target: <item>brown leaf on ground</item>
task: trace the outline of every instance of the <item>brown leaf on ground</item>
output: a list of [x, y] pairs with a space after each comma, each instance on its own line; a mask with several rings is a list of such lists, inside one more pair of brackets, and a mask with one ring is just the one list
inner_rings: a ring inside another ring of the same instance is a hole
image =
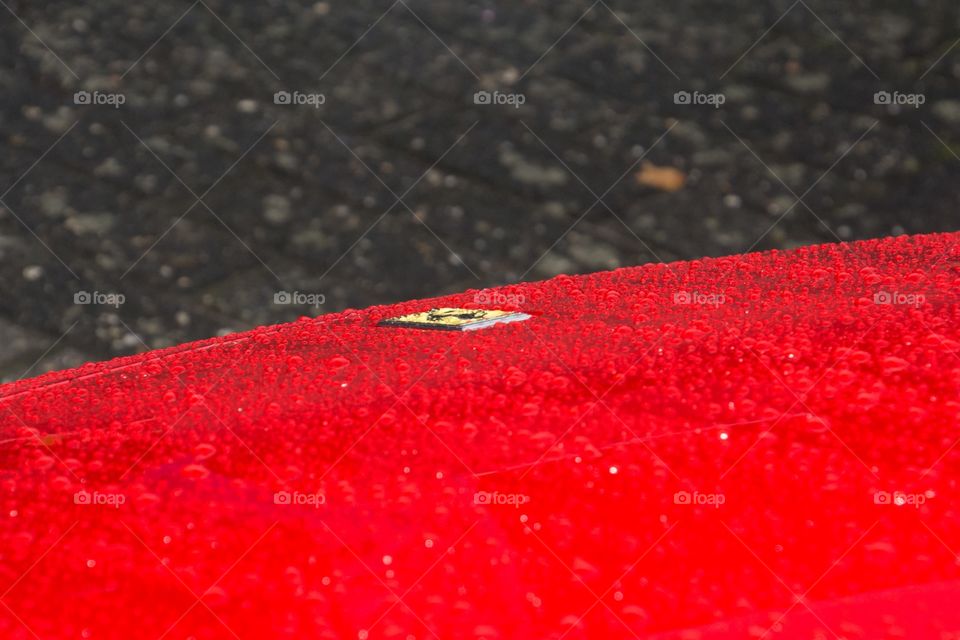
[[638, 184], [651, 187], [662, 191], [673, 192], [682, 188], [686, 180], [686, 174], [679, 170], [673, 167], [661, 167], [645, 161], [641, 166], [641, 169], [635, 174], [635, 178]]

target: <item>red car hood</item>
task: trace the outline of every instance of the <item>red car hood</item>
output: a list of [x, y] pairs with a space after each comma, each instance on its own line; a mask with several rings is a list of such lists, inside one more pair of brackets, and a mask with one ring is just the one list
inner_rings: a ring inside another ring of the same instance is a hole
[[[0, 636], [7, 638], [680, 638], [960, 638], [960, 520], [957, 516], [960, 420], [960, 234], [936, 234], [632, 268], [329, 315], [64, 371], [0, 387], [0, 536]], [[384, 319], [437, 307], [507, 308], [525, 311], [531, 318], [472, 332], [377, 326]]]

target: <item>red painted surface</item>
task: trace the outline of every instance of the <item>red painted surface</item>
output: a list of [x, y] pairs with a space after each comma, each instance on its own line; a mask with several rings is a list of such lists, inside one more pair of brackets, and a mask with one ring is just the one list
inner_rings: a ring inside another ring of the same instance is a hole
[[[564, 277], [497, 290], [535, 316], [528, 321], [466, 333], [376, 327], [379, 319], [438, 306], [471, 306], [475, 293], [337, 314], [48, 375], [0, 388], [0, 595], [0, 636], [7, 638], [308, 638], [750, 638], [960, 638], [960, 523], [957, 514], [960, 420], [960, 234], [942, 234], [626, 269], [583, 277]], [[284, 491], [301, 504], [275, 504], [275, 493]]]

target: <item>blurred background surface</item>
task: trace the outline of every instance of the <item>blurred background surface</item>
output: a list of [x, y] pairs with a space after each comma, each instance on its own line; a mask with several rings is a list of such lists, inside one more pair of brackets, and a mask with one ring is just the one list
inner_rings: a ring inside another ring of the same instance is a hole
[[309, 315], [513, 282], [641, 264], [960, 227], [960, 6], [954, 1], [862, 1], [522, 2], [225, 2], [207, 0], [159, 3], [1, 1], [0, 6], [0, 278], [0, 375], [4, 380]]

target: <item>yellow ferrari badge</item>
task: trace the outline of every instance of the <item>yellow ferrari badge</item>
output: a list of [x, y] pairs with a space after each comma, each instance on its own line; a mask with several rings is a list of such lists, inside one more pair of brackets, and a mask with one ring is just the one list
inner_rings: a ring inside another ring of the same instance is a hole
[[410, 314], [382, 320], [379, 324], [383, 326], [464, 331], [485, 328], [495, 324], [525, 320], [531, 317], [527, 314], [514, 311], [479, 309], [447, 308], [436, 308], [428, 311]]

